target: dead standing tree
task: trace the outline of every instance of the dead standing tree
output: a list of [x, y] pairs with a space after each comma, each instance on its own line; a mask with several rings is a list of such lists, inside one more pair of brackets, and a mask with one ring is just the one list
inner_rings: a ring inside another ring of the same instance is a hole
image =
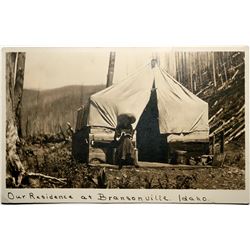
[[23, 176], [25, 172], [24, 168], [20, 160], [19, 156], [17, 152], [17, 144], [19, 141], [19, 137], [21, 134], [21, 102], [23, 90], [24, 71], [25, 61], [25, 53], [21, 52], [7, 52], [6, 55], [6, 154], [7, 170], [7, 174], [12, 177], [16, 186], [20, 185]]
[[7, 180], [11, 179], [12, 184], [17, 187], [20, 186], [24, 177], [28, 178], [32, 178], [45, 179], [48, 181], [57, 183], [66, 184], [66, 179], [61, 178], [57, 178], [50, 176], [44, 175], [40, 173], [31, 173], [26, 171], [21, 161], [17, 151], [17, 145], [20, 141], [20, 136], [22, 136], [21, 125], [21, 108], [23, 89], [24, 74], [25, 60], [25, 52], [7, 52], [6, 55], [6, 152], [7, 174]]

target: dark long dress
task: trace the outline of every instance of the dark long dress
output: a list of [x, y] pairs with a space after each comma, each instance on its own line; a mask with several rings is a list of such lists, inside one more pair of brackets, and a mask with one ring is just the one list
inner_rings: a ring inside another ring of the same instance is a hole
[[117, 160], [120, 166], [121, 165], [132, 165], [134, 164], [135, 156], [135, 151], [134, 147], [132, 143], [133, 131], [133, 129], [131, 125], [127, 126], [118, 126], [116, 129], [115, 138], [120, 137], [120, 138], [117, 143]]

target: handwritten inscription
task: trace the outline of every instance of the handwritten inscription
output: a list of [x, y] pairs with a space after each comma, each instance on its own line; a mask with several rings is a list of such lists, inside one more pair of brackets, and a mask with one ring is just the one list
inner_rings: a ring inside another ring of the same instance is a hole
[[140, 202], [145, 203], [149, 202], [160, 203], [160, 202], [164, 203], [168, 202], [187, 203], [204, 203], [208, 202], [208, 198], [205, 196], [198, 196], [192, 195], [194, 196], [179, 194], [175, 196], [171, 196], [158, 194], [142, 195], [138, 195], [134, 191], [134, 195], [130, 195], [106, 194], [101, 192], [94, 194], [83, 194], [79, 193], [69, 194], [59, 194], [51, 193], [37, 194], [34, 192], [30, 192], [26, 194], [17, 194], [13, 191], [14, 192], [7, 192], [7, 196], [10, 201], [19, 202], [24, 201], [22, 202], [28, 201], [41, 202], [45, 201], [60, 202], [58, 201], [67, 202], [73, 202], [77, 201], [88, 202], [130, 202]]
[[120, 196], [114, 195], [110, 196], [102, 194], [103, 193], [98, 193], [98, 201], [119, 201], [136, 202], [136, 201], [143, 202], [147, 202], [151, 201], [152, 202], [156, 202], [169, 201], [169, 198], [168, 200], [167, 196], [158, 195], [140, 196], [127, 196], [129, 195], [124, 196]]
[[181, 195], [179, 193], [178, 197], [178, 201], [181, 202], [206, 202], [208, 201], [207, 197], [203, 196], [197, 196]]
[[30, 194], [21, 195], [17, 195], [11, 192], [8, 192], [8, 196], [7, 194], [9, 200], [27, 200], [25, 199], [32, 200], [72, 200], [74, 199], [72, 195], [68, 195], [62, 194], [63, 195], [48, 194], [36, 195], [32, 192], [28, 193]]

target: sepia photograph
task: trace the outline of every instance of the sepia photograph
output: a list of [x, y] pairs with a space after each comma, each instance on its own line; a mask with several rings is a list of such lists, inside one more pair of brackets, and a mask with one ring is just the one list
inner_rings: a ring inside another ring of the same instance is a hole
[[[5, 143], [6, 147], [5, 164], [3, 171], [4, 201], [24, 202], [26, 198], [34, 202], [53, 200], [73, 200], [74, 189], [81, 193], [80, 200], [142, 202], [176, 201], [165, 193], [181, 191], [176, 197], [177, 201], [200, 202], [213, 202], [213, 191], [242, 191], [248, 197], [246, 154], [246, 77], [248, 77], [246, 68], [248, 51], [246, 47], [210, 48], [12, 48], [3, 49], [3, 58], [5, 89]], [[183, 195], [182, 190], [203, 192], [210, 191], [210, 199], [205, 195]], [[113, 190], [128, 190], [133, 195], [127, 196], [112, 195]], [[93, 189], [98, 191], [94, 200], [90, 194]], [[21, 191], [28, 190], [22, 199]], [[249, 202], [245, 197], [241, 202]], [[35, 194], [36, 189], [43, 193]], [[153, 193], [157, 189], [161, 193]], [[144, 191], [143, 196], [137, 194]], [[147, 195], [146, 190], [152, 190]]]
[[250, 17], [247, 1], [215, 1], [182, 0], [172, 1], [159, 0], [153, 1], [78, 0], [68, 1], [21, 1], [1, 1], [0, 30], [0, 102], [0, 236], [2, 249], [43, 250], [47, 248], [65, 250], [82, 248], [118, 250], [139, 249], [148, 250], [169, 248], [173, 250], [210, 250], [216, 248], [229, 250], [250, 249], [248, 228], [250, 224], [249, 159], [249, 52], [250, 38], [249, 27]]

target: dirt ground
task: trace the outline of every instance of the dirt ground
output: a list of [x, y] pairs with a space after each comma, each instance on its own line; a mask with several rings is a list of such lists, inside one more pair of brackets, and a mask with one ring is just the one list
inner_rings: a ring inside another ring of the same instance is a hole
[[50, 180], [42, 177], [38, 178], [25, 178], [21, 187], [38, 188], [117, 188], [142, 189], [146, 188], [159, 189], [232, 189], [236, 190], [245, 188], [245, 162], [244, 147], [239, 145], [244, 145], [244, 142], [231, 143], [226, 145], [225, 150], [226, 156], [222, 168], [220, 163], [213, 167], [192, 166], [183, 168], [177, 165], [173, 165], [169, 167], [159, 167], [157, 168], [143, 167], [136, 168], [131, 166], [127, 166], [119, 170], [117, 166], [104, 167], [99, 165], [92, 166], [76, 163], [71, 156], [71, 142], [46, 143], [38, 142], [37, 143], [25, 142], [22, 148], [22, 161], [28, 172], [39, 173], [50, 176], [63, 179], [65, 181], [61, 182], [54, 180]]

